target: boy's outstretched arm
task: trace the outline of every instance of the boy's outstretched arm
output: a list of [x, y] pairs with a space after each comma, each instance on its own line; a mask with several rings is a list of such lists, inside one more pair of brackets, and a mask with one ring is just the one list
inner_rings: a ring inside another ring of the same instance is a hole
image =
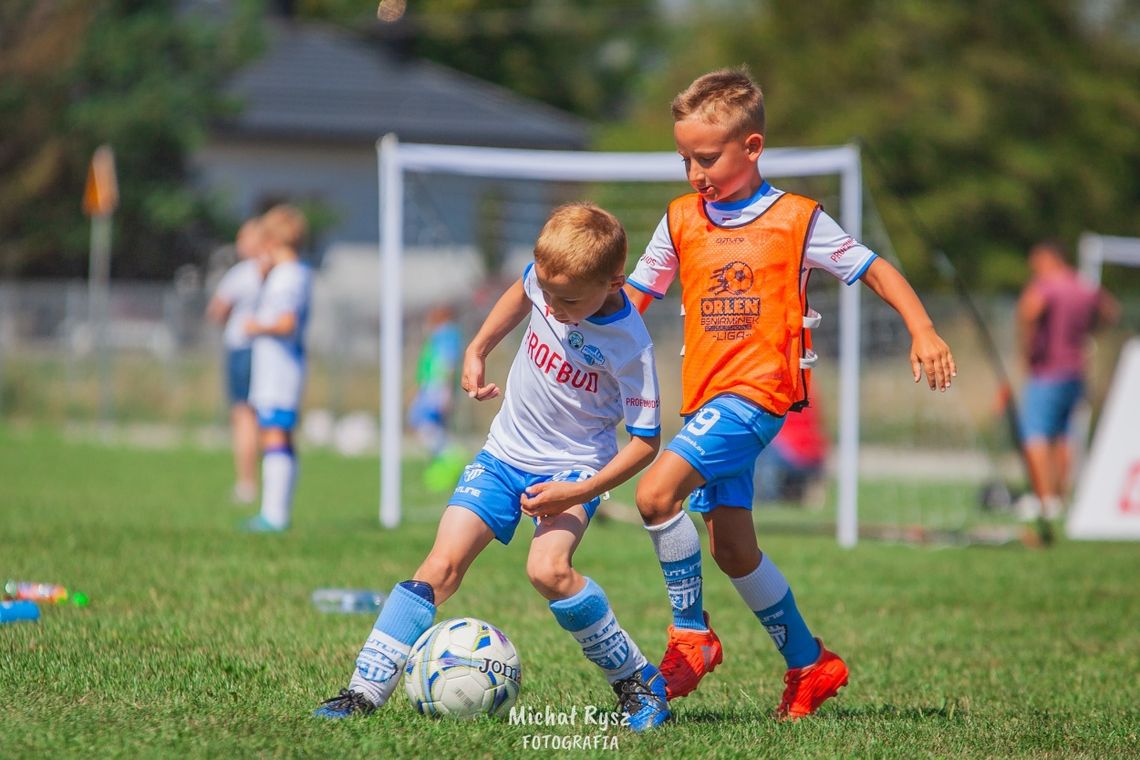
[[929, 316], [914, 290], [902, 275], [888, 262], [880, 257], [875, 259], [861, 278], [866, 285], [901, 315], [912, 339], [910, 357], [914, 381], [919, 382], [924, 371], [931, 390], [945, 390], [950, 387], [952, 377], [956, 376], [957, 369], [949, 347], [937, 333]]
[[584, 503], [625, 482], [650, 464], [657, 455], [660, 445], [660, 435], [649, 437], [635, 436], [593, 477], [580, 482], [548, 481], [529, 487], [521, 498], [521, 511], [531, 517], [546, 518], [560, 513], [572, 506]]
[[532, 305], [519, 279], [501, 296], [466, 349], [460, 386], [472, 399], [487, 400], [499, 396], [500, 390], [495, 383], [484, 384], [485, 359], [504, 337], [520, 324], [529, 313]]

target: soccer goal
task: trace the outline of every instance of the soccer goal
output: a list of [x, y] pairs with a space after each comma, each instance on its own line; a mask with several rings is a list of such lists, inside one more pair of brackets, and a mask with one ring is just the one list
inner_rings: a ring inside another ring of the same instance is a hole
[[[380, 397], [381, 401], [380, 523], [388, 528], [412, 518], [418, 489], [401, 464], [414, 445], [404, 434], [403, 413], [422, 316], [433, 302], [446, 302], [459, 312], [469, 339], [503, 288], [521, 272], [549, 209], [562, 202], [590, 198], [616, 214], [626, 227], [630, 243], [629, 271], [645, 246], [671, 198], [689, 191], [679, 156], [672, 152], [648, 153], [524, 150], [401, 143], [392, 134], [378, 141], [381, 257]], [[951, 403], [931, 413], [930, 391], [909, 382], [909, 339], [899, 316], [875, 298], [861, 299], [862, 285], [844, 286], [821, 274], [810, 281], [809, 300], [824, 320], [815, 333], [820, 362], [813, 373], [815, 392], [832, 434], [822, 506], [812, 509], [811, 530], [834, 530], [839, 544], [850, 547], [870, 531], [858, 518], [865, 503], [874, 522], [889, 521], [897, 533], [913, 522], [959, 524], [961, 514], [976, 507], [976, 487], [986, 478], [987, 458], [979, 452], [977, 427], [946, 433], [971, 417]], [[870, 237], [864, 231], [865, 203], [858, 146], [765, 149], [759, 170], [781, 188], [817, 198], [847, 231], [888, 257], [891, 249], [876, 215]], [[677, 287], [664, 300], [651, 306], [645, 317], [656, 345], [662, 390], [664, 441], [679, 428], [679, 394], [681, 327]], [[457, 425], [477, 448], [497, 405], [459, 404]], [[488, 364], [501, 385], [516, 347], [509, 336]], [[971, 472], [946, 474], [945, 463], [953, 459], [937, 448], [950, 442], [971, 459]], [[783, 514], [777, 508], [757, 515], [758, 524]], [[952, 317], [961, 309], [948, 301], [946, 311]], [[810, 510], [788, 509], [798, 519]]]

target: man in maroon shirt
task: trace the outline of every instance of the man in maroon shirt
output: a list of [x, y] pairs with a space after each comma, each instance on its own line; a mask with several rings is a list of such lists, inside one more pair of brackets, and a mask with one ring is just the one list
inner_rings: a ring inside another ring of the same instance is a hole
[[1086, 344], [1090, 333], [1098, 327], [1115, 321], [1119, 312], [1118, 304], [1105, 290], [1080, 278], [1068, 262], [1065, 248], [1052, 240], [1036, 243], [1030, 250], [1028, 259], [1032, 278], [1022, 293], [1017, 308], [1019, 345], [1029, 373], [1021, 404], [1021, 429], [1033, 490], [1038, 500], [1022, 516], [1028, 519], [1040, 517], [1055, 519], [1062, 515], [1062, 494], [1067, 492], [1071, 456], [1067, 441], [1070, 416], [1085, 390]]

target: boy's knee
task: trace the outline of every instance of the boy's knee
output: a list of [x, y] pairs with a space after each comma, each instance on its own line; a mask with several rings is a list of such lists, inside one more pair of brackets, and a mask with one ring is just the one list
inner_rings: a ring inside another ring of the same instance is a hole
[[528, 559], [526, 570], [531, 583], [538, 592], [547, 598], [562, 598], [571, 595], [570, 588], [573, 584], [574, 572], [568, 561], [562, 560], [553, 560], [549, 557], [544, 555], [531, 555]]
[[434, 589], [436, 596], [450, 596], [458, 587], [462, 579], [462, 572], [460, 564], [452, 558], [439, 554], [431, 553], [424, 561], [415, 575], [415, 579], [428, 583]]
[[638, 484], [635, 496], [635, 502], [644, 523], [648, 525], [656, 525], [666, 521], [675, 515], [679, 511], [680, 502], [675, 499], [672, 494], [652, 485], [643, 479]]
[[728, 576], [734, 578], [739, 578], [755, 570], [760, 561], [761, 553], [754, 540], [750, 541], [719, 537], [715, 540], [710, 540], [710, 551], [718, 567]]

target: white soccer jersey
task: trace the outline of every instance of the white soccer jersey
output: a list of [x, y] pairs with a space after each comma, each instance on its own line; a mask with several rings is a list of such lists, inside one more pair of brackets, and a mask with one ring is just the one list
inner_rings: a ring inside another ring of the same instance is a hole
[[253, 340], [252, 368], [250, 402], [258, 410], [280, 409], [294, 412], [299, 408], [305, 373], [303, 338], [308, 319], [311, 285], [311, 272], [309, 267], [299, 262], [285, 262], [274, 266], [265, 280], [256, 312], [256, 319], [261, 324], [272, 324], [285, 313], [296, 314], [296, 328], [291, 334], [284, 336], [258, 335]]
[[619, 313], [565, 325], [551, 317], [531, 264], [523, 273], [523, 286], [533, 305], [531, 317], [508, 375], [503, 405], [491, 426], [485, 449], [495, 457], [524, 471], [542, 474], [583, 466], [599, 470], [617, 454], [616, 426], [623, 420], [630, 435], [649, 436], [660, 434], [660, 402], [653, 347], [641, 316], [626, 299]]
[[[876, 257], [875, 253], [846, 233], [831, 217], [821, 210], [817, 215], [809, 232], [803, 265], [804, 270], [823, 269], [848, 285], [859, 279]], [[669, 233], [667, 214], [660, 222], [629, 280], [631, 285], [657, 298], [664, 295], [678, 271], [679, 261]], [[719, 204], [714, 202], [704, 204], [706, 212], [713, 223], [726, 228], [743, 226], [754, 220], [770, 207], [784, 192], [773, 187], [765, 181], [753, 196], [743, 201]]]
[[237, 263], [226, 272], [216, 288], [215, 295], [230, 305], [231, 309], [224, 328], [223, 341], [226, 348], [231, 350], [248, 349], [252, 340], [245, 330], [246, 322], [254, 316], [262, 283], [262, 275], [258, 265], [254, 260], [247, 259]]

